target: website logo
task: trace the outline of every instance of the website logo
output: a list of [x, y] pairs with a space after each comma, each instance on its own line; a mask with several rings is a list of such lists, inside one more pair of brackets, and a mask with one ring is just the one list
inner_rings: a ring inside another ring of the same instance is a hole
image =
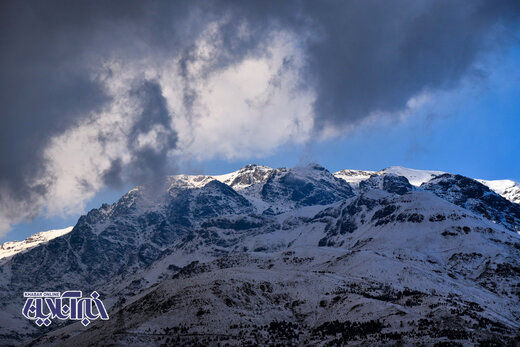
[[49, 326], [54, 319], [65, 320], [79, 320], [84, 326], [88, 326], [90, 322], [99, 318], [107, 321], [109, 317], [103, 303], [99, 298], [99, 294], [95, 291], [90, 294], [90, 297], [83, 298], [82, 291], [67, 291], [62, 293], [58, 292], [24, 292], [24, 296], [26, 300], [22, 310], [23, 316], [28, 319], [34, 321], [36, 325], [40, 326], [44, 325]]

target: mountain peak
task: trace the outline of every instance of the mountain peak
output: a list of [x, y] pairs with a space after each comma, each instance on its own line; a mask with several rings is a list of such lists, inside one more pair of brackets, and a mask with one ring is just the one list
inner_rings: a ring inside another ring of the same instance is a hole
[[264, 182], [268, 179], [269, 175], [273, 173], [275, 170], [269, 167], [255, 164], [249, 164], [236, 171], [227, 174], [211, 176], [215, 179], [230, 186], [235, 189], [243, 189], [257, 183]]
[[444, 172], [439, 171], [411, 169], [400, 166], [392, 166], [382, 170], [377, 173], [381, 174], [386, 173], [391, 173], [399, 176], [403, 176], [407, 178], [411, 185], [417, 186], [417, 187], [433, 178], [438, 175], [444, 174]]

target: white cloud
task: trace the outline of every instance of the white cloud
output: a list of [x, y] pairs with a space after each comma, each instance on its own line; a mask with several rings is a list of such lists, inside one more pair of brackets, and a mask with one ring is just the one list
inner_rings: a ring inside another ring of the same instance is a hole
[[[249, 57], [238, 64], [211, 74], [207, 79], [201, 80], [193, 86], [198, 99], [191, 113], [197, 116], [192, 118], [187, 111], [177, 107], [183, 105], [175, 102], [179, 98], [167, 79], [162, 79], [161, 83], [165, 86], [167, 98], [174, 112], [180, 115], [187, 113], [187, 117], [179, 117], [175, 124], [180, 136], [179, 152], [183, 153], [187, 152], [199, 159], [221, 157], [230, 159], [265, 156], [283, 143], [290, 142], [305, 142], [309, 137], [313, 126], [312, 107], [314, 96], [312, 90], [301, 90], [300, 85], [299, 72], [303, 64], [301, 52], [296, 49], [290, 36], [283, 33], [273, 37], [265, 54], [259, 57]], [[195, 68], [193, 74], [198, 75]]]

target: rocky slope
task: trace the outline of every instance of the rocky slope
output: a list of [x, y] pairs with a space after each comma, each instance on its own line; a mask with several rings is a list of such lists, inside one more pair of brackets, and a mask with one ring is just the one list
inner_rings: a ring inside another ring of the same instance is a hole
[[[33, 339], [36, 345], [104, 344], [157, 345], [161, 344], [276, 343], [287, 344], [346, 343], [355, 344], [440, 343], [515, 342], [520, 326], [520, 206], [497, 194], [481, 183], [462, 176], [390, 167], [378, 172], [344, 170], [333, 175], [321, 166], [312, 164], [306, 167], [276, 169], [251, 165], [231, 174], [219, 176], [170, 176], [155, 186], [136, 187], [113, 205], [104, 205], [82, 217], [71, 232], [11, 258], [0, 266], [2, 303], [0, 339], [3, 344], [15, 344]], [[48, 328], [38, 328], [20, 316], [23, 290], [62, 290], [66, 289], [97, 290], [109, 308], [110, 320], [95, 322], [88, 326], [55, 322]]]

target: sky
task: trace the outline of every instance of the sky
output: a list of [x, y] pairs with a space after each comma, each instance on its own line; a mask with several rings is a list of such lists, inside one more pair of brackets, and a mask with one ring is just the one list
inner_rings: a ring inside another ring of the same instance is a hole
[[516, 1], [292, 1], [145, 2], [139, 1], [68, 1], [26, 2], [5, 1], [0, 4], [0, 101], [3, 106], [0, 121], [0, 241], [19, 240], [37, 232], [74, 225], [79, 216], [105, 202], [112, 203], [134, 186], [176, 173], [219, 174], [234, 171], [250, 163], [286, 168], [315, 161], [333, 172], [344, 168], [376, 170], [395, 165], [452, 172], [476, 178], [520, 180], [520, 4]]

